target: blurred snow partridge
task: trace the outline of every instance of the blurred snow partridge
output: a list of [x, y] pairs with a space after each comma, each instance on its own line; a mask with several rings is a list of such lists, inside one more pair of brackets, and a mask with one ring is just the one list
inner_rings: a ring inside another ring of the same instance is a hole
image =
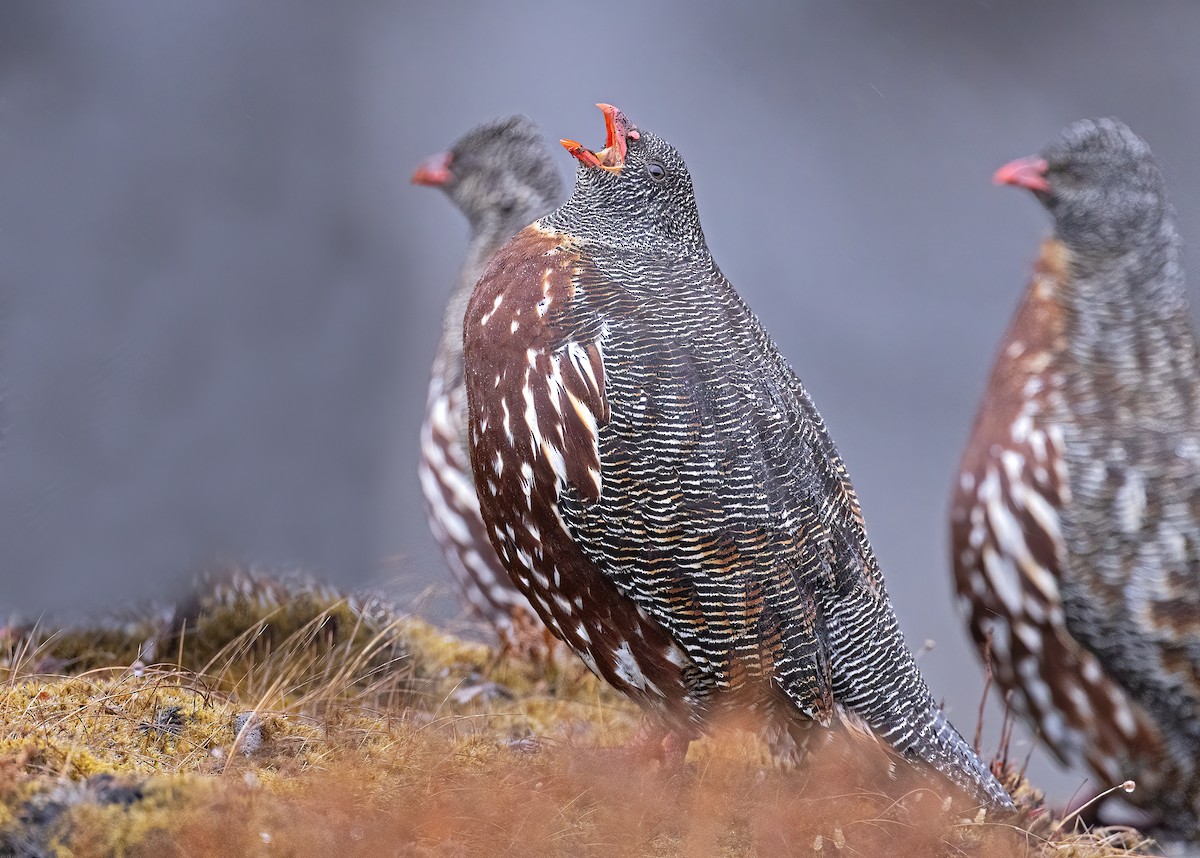
[[562, 179], [535, 123], [520, 114], [484, 124], [465, 134], [446, 152], [428, 158], [412, 175], [413, 183], [440, 188], [469, 221], [470, 235], [466, 258], [447, 305], [427, 397], [426, 413], [420, 436], [419, 475], [430, 527], [472, 612], [492, 625], [507, 646], [537, 646], [544, 626], [498, 560], [483, 527], [470, 468], [466, 436], [466, 405], [462, 361], [462, 319], [470, 293], [490, 256], [517, 231], [562, 201]]
[[1103, 788], [1133, 778], [1138, 786], [1129, 799], [1156, 813], [1163, 828], [1195, 837], [1200, 741], [1200, 390], [1196, 348], [1179, 256], [1179, 244], [1161, 174], [1145, 142], [1117, 120], [1075, 122], [1037, 156], [1012, 162], [996, 172], [995, 181], [1029, 189], [1052, 216], [1053, 232], [1042, 245], [1029, 288], [1005, 334], [965, 453], [952, 504], [952, 548], [957, 588], [980, 652], [988, 652], [995, 679], [1063, 762], [1087, 764]]

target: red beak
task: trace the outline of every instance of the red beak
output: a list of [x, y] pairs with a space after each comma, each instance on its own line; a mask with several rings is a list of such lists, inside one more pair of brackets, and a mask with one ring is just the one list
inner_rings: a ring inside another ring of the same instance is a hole
[[576, 158], [585, 165], [591, 167], [603, 167], [596, 154], [589, 150], [580, 143], [570, 139], [562, 138], [559, 142], [572, 156]]
[[436, 187], [441, 187], [448, 183], [453, 177], [449, 169], [453, 157], [451, 153], [447, 152], [431, 156], [421, 163], [412, 175], [411, 180], [414, 184]]
[[1048, 165], [1046, 160], [1037, 156], [1031, 156], [1012, 161], [997, 170], [993, 178], [994, 183], [998, 185], [1012, 185], [1034, 191], [1047, 192], [1050, 186], [1046, 176]]
[[597, 167], [612, 172], [619, 172], [625, 162], [628, 140], [639, 140], [639, 132], [619, 109], [607, 103], [597, 103], [605, 116], [606, 134], [605, 147], [598, 152], [591, 152], [575, 140], [564, 139], [559, 141], [570, 154], [589, 167]]

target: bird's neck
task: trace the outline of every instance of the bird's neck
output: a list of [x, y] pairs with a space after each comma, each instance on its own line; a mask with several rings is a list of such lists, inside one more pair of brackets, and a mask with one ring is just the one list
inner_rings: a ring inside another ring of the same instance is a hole
[[605, 246], [621, 251], [652, 255], [656, 257], [685, 257], [694, 258], [709, 257], [709, 252], [698, 218], [688, 220], [685, 216], [674, 222], [662, 223], [646, 217], [635, 204], [623, 209], [617, 202], [600, 206], [580, 195], [578, 190], [560, 207], [542, 218], [542, 222], [548, 229], [569, 235], [590, 244]]
[[1176, 235], [1170, 223], [1166, 221], [1157, 236], [1136, 251], [1119, 255], [1103, 256], [1073, 252], [1068, 247], [1066, 276], [1062, 282], [1062, 298], [1068, 335], [1066, 340], [1072, 363], [1085, 371], [1091, 396], [1112, 402], [1143, 402], [1135, 411], [1145, 412], [1147, 408], [1191, 420], [1197, 411], [1196, 390], [1200, 376], [1193, 330]]
[[1063, 297], [1072, 343], [1076, 345], [1077, 358], [1087, 363], [1120, 359], [1122, 346], [1135, 345], [1149, 357], [1166, 349], [1177, 349], [1181, 342], [1192, 338], [1191, 319], [1176, 235], [1168, 223], [1152, 243], [1127, 253], [1101, 256], [1093, 253], [1074, 252], [1068, 245]]

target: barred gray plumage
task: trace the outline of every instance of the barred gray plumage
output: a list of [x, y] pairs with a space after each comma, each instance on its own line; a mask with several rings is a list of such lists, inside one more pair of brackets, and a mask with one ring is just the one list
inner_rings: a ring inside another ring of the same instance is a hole
[[671, 145], [632, 126], [616, 108], [604, 104], [608, 146], [598, 154], [563, 140], [580, 162], [574, 193], [563, 206], [524, 230], [494, 256], [471, 297], [464, 328], [472, 461], [484, 520], [500, 557], [547, 624], [600, 676], [640, 703], [661, 728], [689, 740], [726, 713], [752, 712], [803, 733], [811, 723], [864, 725], [906, 757], [928, 763], [990, 806], [1011, 807], [1007, 793], [942, 714], [928, 690], [898, 628], [845, 466], [800, 381], [707, 252], [686, 166]]
[[1157, 813], [1162, 827], [1173, 834], [1198, 838], [1197, 803], [1200, 798], [1200, 370], [1179, 257], [1178, 239], [1160, 171], [1146, 143], [1116, 119], [1075, 122], [1039, 156], [1013, 162], [997, 172], [997, 181], [1031, 189], [1054, 218], [1054, 233], [1043, 245], [1032, 283], [1004, 338], [962, 464], [952, 506], [952, 547], [957, 586], [981, 652], [989, 648], [994, 676], [1061, 761], [1087, 764], [1104, 788], [1132, 778], [1138, 785], [1130, 800]]
[[480, 125], [458, 139], [448, 152], [432, 156], [413, 173], [414, 183], [441, 188], [469, 221], [471, 233], [466, 258], [448, 301], [428, 392], [425, 419], [421, 427], [419, 473], [429, 524], [451, 571], [472, 611], [495, 628], [505, 646], [538, 650], [546, 643], [541, 622], [497, 559], [483, 526], [470, 470], [466, 436], [466, 401], [462, 363], [462, 320], [471, 291], [490, 256], [517, 231], [555, 206], [563, 198], [561, 177], [534, 122], [519, 114]]

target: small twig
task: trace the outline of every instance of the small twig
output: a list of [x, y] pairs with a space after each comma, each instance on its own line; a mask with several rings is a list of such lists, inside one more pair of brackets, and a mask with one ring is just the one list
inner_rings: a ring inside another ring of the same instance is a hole
[[1005, 704], [1004, 713], [1002, 721], [999, 752], [999, 759], [1004, 768], [1008, 768], [1010, 746], [1015, 725], [1015, 720], [1011, 703], [1012, 691], [1005, 693]]
[[1036, 747], [1036, 742], [1031, 741], [1029, 744], [1029, 749], [1022, 764], [1019, 776], [1020, 780], [1025, 780], [1028, 767], [1031, 761], [1032, 756]]
[[974, 750], [976, 754], [980, 754], [986, 702], [993, 680], [991, 661], [992, 634], [990, 629], [986, 636], [983, 657], [985, 672], [985, 683], [979, 704], [976, 729], [974, 737]]
[[1132, 793], [1136, 787], [1136, 782], [1131, 779], [1120, 784], [1113, 786], [1093, 797], [1065, 816], [1056, 825], [1052, 831], [1052, 835], [1056, 835], [1068, 821], [1080, 815], [1084, 810], [1120, 789], [1127, 793]]

